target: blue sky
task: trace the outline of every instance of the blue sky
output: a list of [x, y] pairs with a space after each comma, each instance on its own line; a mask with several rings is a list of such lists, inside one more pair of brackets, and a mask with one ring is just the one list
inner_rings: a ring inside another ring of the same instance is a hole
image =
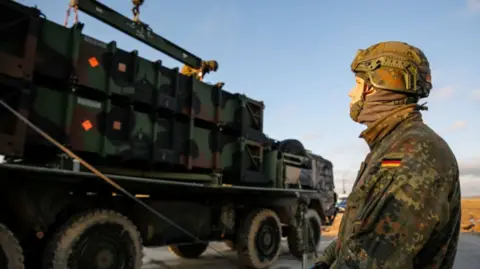
[[[364, 127], [351, 121], [348, 115], [348, 93], [354, 82], [349, 66], [357, 50], [378, 42], [392, 40], [404, 41], [421, 48], [429, 58], [432, 70], [433, 89], [427, 101], [430, 110], [423, 112], [425, 121], [449, 142], [458, 159], [462, 174], [462, 190], [464, 195], [480, 195], [480, 121], [473, 116], [480, 113], [480, 51], [480, 0], [365, 1], [333, 1], [305, 0], [301, 1], [271, 0], [256, 1], [250, 0], [178, 0], [172, 1], [148, 0], [142, 7], [141, 19], [147, 23], [159, 34], [204, 59], [216, 59], [220, 65], [219, 72], [208, 76], [206, 80], [211, 82], [224, 81], [229, 91], [244, 93], [252, 98], [265, 101], [265, 132], [275, 139], [298, 138], [308, 148], [334, 162], [337, 191], [342, 191], [341, 179], [345, 178], [348, 193], [357, 170], [368, 149], [364, 141], [357, 137]], [[116, 40], [119, 47], [129, 50], [138, 49], [141, 56], [152, 60], [161, 59], [169, 67], [179, 66], [179, 63], [80, 12], [80, 21], [85, 23], [84, 33], [107, 42]], [[18, 0], [25, 5], [37, 5], [49, 19], [63, 24], [68, 0]], [[131, 0], [104, 0], [102, 2], [130, 17]]]

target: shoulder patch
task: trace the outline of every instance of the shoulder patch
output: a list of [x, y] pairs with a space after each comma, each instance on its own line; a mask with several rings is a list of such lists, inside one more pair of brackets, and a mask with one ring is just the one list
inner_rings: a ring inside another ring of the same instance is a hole
[[399, 167], [401, 163], [402, 159], [384, 158], [381, 162], [381, 167]]
[[403, 159], [404, 155], [403, 153], [389, 153], [391, 154], [386, 154], [384, 158], [381, 161], [381, 167], [399, 167]]

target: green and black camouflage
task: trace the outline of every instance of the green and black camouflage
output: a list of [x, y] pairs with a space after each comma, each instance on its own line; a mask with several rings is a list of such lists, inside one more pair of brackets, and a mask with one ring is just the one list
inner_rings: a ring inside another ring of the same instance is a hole
[[446, 142], [423, 122], [420, 111], [426, 108], [417, 104], [418, 99], [428, 96], [432, 87], [428, 60], [421, 50], [402, 42], [381, 42], [359, 52], [352, 63], [352, 70], [356, 76], [364, 79], [367, 86], [363, 88], [363, 98], [353, 103], [351, 116], [354, 121], [366, 124], [368, 128], [361, 134], [369, 146], [370, 152], [362, 163], [352, 190], [349, 196], [337, 238], [326, 249], [317, 262], [317, 268], [345, 269], [352, 268], [372, 269], [376, 268], [393, 269], [453, 268], [460, 230], [461, 212], [461, 196], [458, 165], [454, 154]]
[[42, 28], [36, 64], [36, 72], [47, 79], [58, 80], [70, 83], [76, 87], [100, 96], [107, 96], [111, 98], [124, 98], [135, 104], [141, 104], [190, 116], [190, 112], [197, 119], [240, 131], [243, 136], [252, 136], [251, 139], [264, 139], [260, 133], [263, 131], [263, 102], [255, 101], [241, 94], [233, 94], [179, 73], [178, 68], [170, 69], [163, 66], [161, 61], [152, 62], [139, 56], [137, 51], [128, 52], [118, 48], [114, 41], [107, 44], [91, 37], [81, 34], [81, 26], [76, 26], [68, 29], [47, 20], [42, 20]]
[[461, 196], [457, 161], [446, 142], [422, 122], [421, 115], [416, 111], [407, 110], [399, 117], [392, 117], [384, 123], [393, 130], [382, 139], [368, 139], [373, 135], [368, 128], [364, 135], [372, 151], [362, 163], [354, 186], [349, 196], [337, 239], [330, 244], [318, 262], [325, 262], [331, 265], [331, 269], [342, 268], [452, 268], [455, 257], [460, 227], [461, 207], [460, 202]]
[[[137, 111], [130, 106], [117, 105], [109, 100], [99, 101], [74, 94], [45, 88], [37, 88], [32, 93], [32, 103], [30, 113], [30, 120], [57, 140], [67, 145], [76, 152], [92, 155], [96, 155], [100, 159], [120, 161], [122, 163], [137, 162], [150, 163], [155, 165], [164, 164], [184, 167], [190, 169], [201, 169], [219, 171], [232, 170], [236, 172], [254, 167], [254, 171], [260, 172], [262, 160], [256, 165], [250, 162], [251, 157], [257, 157], [254, 151], [262, 151], [264, 147], [260, 143], [224, 133], [217, 129], [196, 126], [188, 121], [165, 116], [158, 112], [154, 113], [149, 113]], [[58, 151], [40, 136], [33, 131], [28, 134], [28, 143], [30, 150], [26, 154], [36, 155], [40, 147], [50, 147], [54, 152]]]

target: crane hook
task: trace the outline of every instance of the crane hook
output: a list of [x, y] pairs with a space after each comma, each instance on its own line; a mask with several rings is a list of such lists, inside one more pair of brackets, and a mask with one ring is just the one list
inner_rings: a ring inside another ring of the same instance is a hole
[[74, 23], [75, 25], [78, 21], [78, 0], [70, 0], [69, 3], [68, 8], [66, 12], [66, 16], [64, 24], [65, 28], [68, 24], [68, 19], [70, 16], [70, 12], [72, 8], [74, 11]]
[[132, 9], [133, 16], [133, 21], [137, 23], [140, 22], [139, 19], [140, 11], [140, 7], [144, 2], [144, 0], [132, 0], [132, 2], [134, 6]]

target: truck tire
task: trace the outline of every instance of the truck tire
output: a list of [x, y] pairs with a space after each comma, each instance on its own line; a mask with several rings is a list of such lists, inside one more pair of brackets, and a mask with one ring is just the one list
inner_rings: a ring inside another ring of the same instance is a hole
[[142, 265], [142, 240], [137, 228], [129, 219], [117, 212], [111, 210], [95, 209], [97, 210], [86, 211], [72, 217], [59, 229], [56, 232], [48, 242], [43, 257], [43, 269], [93, 268], [99, 268], [112, 269], [116, 268], [133, 269], [139, 269]]
[[[322, 224], [319, 214], [314, 209], [309, 209], [306, 215], [306, 220], [309, 221], [309, 228], [311, 229], [308, 234], [312, 235], [309, 241], [309, 247], [308, 245], [309, 255], [313, 253], [318, 247], [321, 237], [321, 232]], [[303, 232], [295, 227], [292, 227], [289, 231], [287, 239], [289, 250], [292, 255], [298, 259], [302, 259], [304, 245], [303, 241]]]
[[24, 259], [23, 250], [14, 234], [5, 226], [2, 224], [0, 224], [0, 268], [5, 269], [24, 269]]
[[245, 268], [261, 269], [268, 268], [277, 260], [280, 252], [282, 234], [281, 233], [282, 230], [280, 221], [276, 213], [269, 209], [255, 209], [246, 217], [241, 225], [237, 234], [236, 249], [240, 264]]
[[182, 258], [191, 259], [195, 259], [201, 256], [206, 250], [208, 246], [207, 244], [199, 243], [191, 243], [193, 244], [172, 245], [168, 246], [169, 251], [171, 252], [178, 257]]

